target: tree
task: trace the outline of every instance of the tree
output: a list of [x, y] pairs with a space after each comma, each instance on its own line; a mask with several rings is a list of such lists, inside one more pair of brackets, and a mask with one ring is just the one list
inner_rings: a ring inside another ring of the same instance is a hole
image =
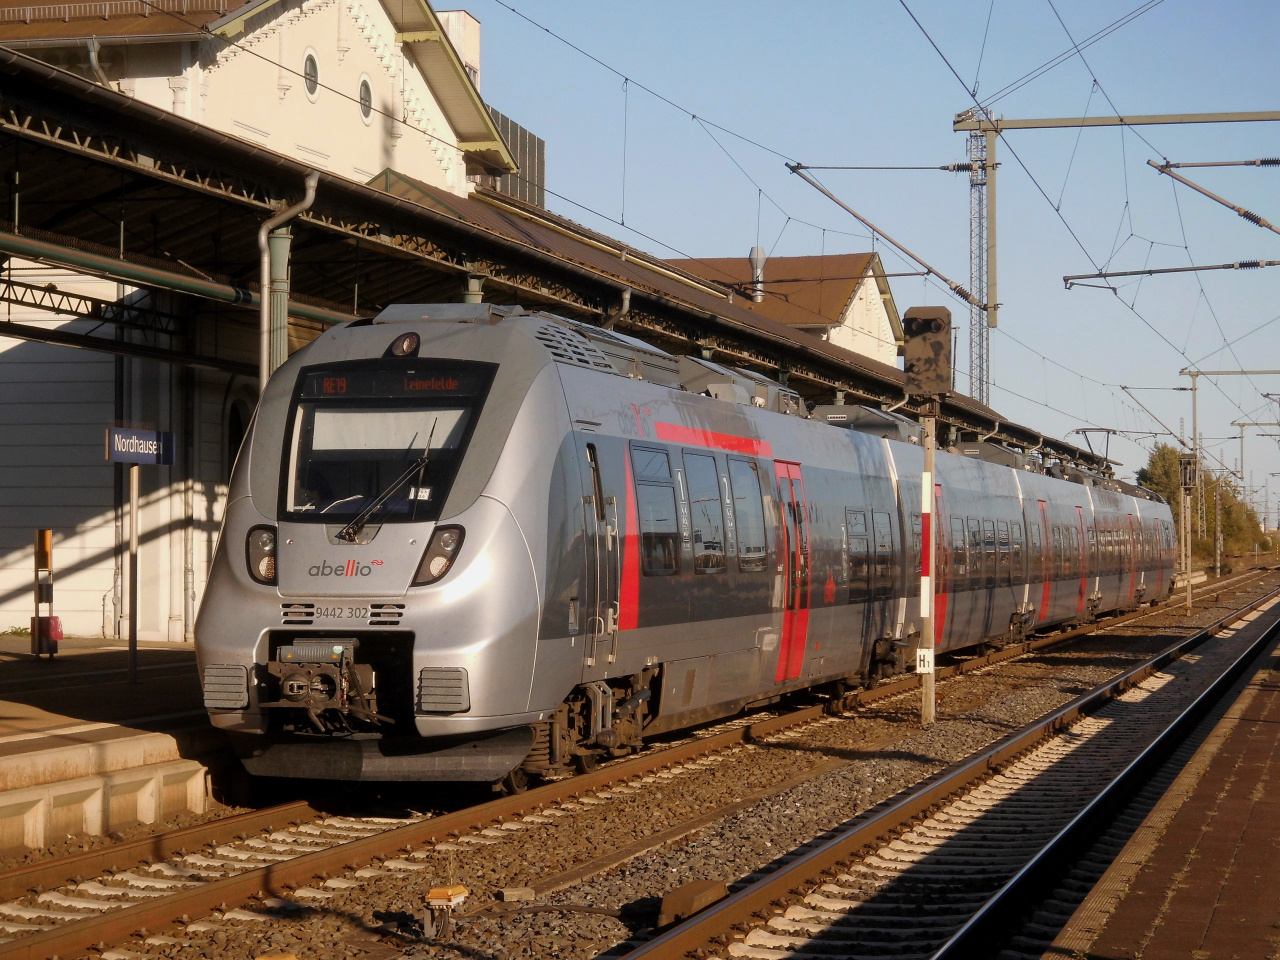
[[[1256, 544], [1266, 544], [1256, 511], [1248, 506], [1235, 480], [1229, 474], [1206, 471], [1202, 465], [1202, 483], [1192, 491], [1190, 517], [1192, 524], [1192, 553], [1209, 559], [1213, 555], [1216, 526], [1214, 503], [1215, 493], [1221, 498], [1221, 522], [1224, 553], [1252, 553]], [[1171, 505], [1179, 537], [1181, 533], [1180, 500], [1181, 496], [1179, 454], [1175, 447], [1159, 443], [1151, 454], [1147, 466], [1137, 472], [1137, 482], [1162, 496]], [[1201, 513], [1200, 498], [1203, 494], [1205, 523], [1201, 526], [1195, 522]]]

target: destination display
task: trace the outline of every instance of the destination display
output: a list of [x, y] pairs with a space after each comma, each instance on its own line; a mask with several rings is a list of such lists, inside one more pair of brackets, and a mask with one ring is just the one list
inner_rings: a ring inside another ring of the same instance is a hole
[[491, 370], [466, 367], [415, 364], [412, 369], [396, 369], [381, 365], [377, 368], [335, 368], [309, 371], [304, 378], [301, 394], [303, 399], [333, 398], [353, 399], [474, 396], [482, 392], [491, 377]]

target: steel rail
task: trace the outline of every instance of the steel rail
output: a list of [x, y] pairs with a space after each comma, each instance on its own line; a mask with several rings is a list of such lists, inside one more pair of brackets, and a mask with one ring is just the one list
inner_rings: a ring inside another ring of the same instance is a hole
[[1275, 621], [1255, 641], [1152, 742], [1083, 809], [958, 930], [935, 954], [933, 960], [958, 960], [995, 952], [990, 948], [1011, 934], [1008, 918], [1021, 916], [1021, 909], [1042, 899], [1052, 888], [1048, 885], [1062, 876], [1113, 819], [1115, 815], [1145, 783], [1151, 772], [1159, 767], [1240, 678], [1275, 641], [1280, 631], [1280, 621]]
[[65, 857], [37, 862], [0, 873], [0, 898], [21, 896], [34, 888], [55, 886], [74, 879], [78, 875], [98, 873], [121, 865], [132, 866], [213, 842], [224, 842], [238, 834], [311, 818], [320, 814], [306, 802], [293, 802], [257, 811], [217, 819], [188, 827], [110, 845]]
[[1280, 594], [1277, 589], [1170, 646], [1148, 660], [1124, 672], [995, 743], [927, 778], [920, 786], [876, 808], [839, 835], [724, 900], [627, 954], [628, 960], [667, 960], [721, 948], [732, 929], [762, 918], [793, 889], [814, 883], [873, 843], [913, 822], [938, 804], [964, 790], [1095, 709], [1117, 697], [1165, 666]]
[[[760, 740], [797, 725], [903, 693], [919, 686], [920, 677], [911, 676], [723, 732], [658, 749], [641, 756], [609, 763], [591, 772], [443, 815], [206, 883], [194, 888], [70, 923], [57, 929], [0, 943], [0, 959], [46, 960], [50, 956], [72, 954], [103, 942], [114, 942], [144, 927], [155, 929], [182, 915], [203, 915], [225, 902], [246, 899], [260, 893], [279, 895], [325, 872], [342, 869], [355, 862], [390, 855], [408, 846], [440, 841], [457, 832], [596, 790], [601, 787], [739, 745]], [[22, 893], [38, 885], [50, 886], [115, 865], [130, 865], [269, 825], [293, 817], [305, 817], [311, 808], [302, 803], [246, 814], [24, 867], [0, 875], [0, 891]], [[1007, 646], [1000, 651], [937, 669], [938, 680], [958, 676], [1151, 614], [1143, 609], [1046, 637]]]

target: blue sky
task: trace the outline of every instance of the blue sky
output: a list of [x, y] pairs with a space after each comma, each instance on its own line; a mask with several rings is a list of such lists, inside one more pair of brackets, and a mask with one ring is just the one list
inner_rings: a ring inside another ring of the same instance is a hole
[[[964, 136], [951, 131], [953, 115], [973, 104], [966, 87], [985, 97], [1072, 47], [1048, 0], [907, 0], [963, 81], [957, 80], [897, 0], [866, 2], [581, 2], [577, 0], [512, 0], [510, 5], [636, 81], [630, 84], [492, 0], [470, 0], [468, 8], [483, 24], [482, 92], [490, 103], [547, 140], [550, 208], [662, 256], [744, 256], [757, 241], [779, 256], [868, 250], [867, 230], [786, 170], [781, 157], [696, 121], [639, 88], [641, 84], [718, 125], [807, 164], [941, 164], [964, 159]], [[1091, 424], [1134, 430], [1159, 429], [1117, 386], [1187, 386], [1177, 371], [1195, 360], [1203, 369], [1280, 368], [1275, 346], [1280, 323], [1244, 336], [1280, 313], [1280, 268], [1153, 277], [1109, 291], [1063, 288], [1062, 275], [1092, 272], [1095, 263], [1114, 270], [1280, 258], [1280, 238], [1147, 168], [1148, 158], [1190, 162], [1280, 156], [1277, 123], [1008, 133], [1008, 141], [1040, 188], [1001, 143], [998, 224], [1001, 326], [992, 336], [992, 405], [1011, 419], [1057, 435]], [[1275, 109], [1280, 69], [1273, 54], [1280, 4], [1164, 0], [1130, 23], [1064, 64], [999, 100], [993, 109], [1008, 118], [1111, 114], [1142, 114]], [[818, 174], [833, 192], [955, 280], [968, 280], [968, 189], [966, 175], [940, 172], [829, 172]], [[1280, 420], [1260, 391], [1280, 390], [1279, 377], [1202, 379], [1200, 421], [1206, 445], [1233, 467], [1240, 451], [1231, 420]], [[1280, 168], [1184, 169], [1190, 178], [1269, 219], [1280, 221]], [[1080, 41], [1142, 4], [1052, 0], [1073, 38]], [[904, 277], [891, 281], [900, 307], [944, 302], [967, 330], [967, 309], [938, 286]], [[1154, 391], [1138, 395], [1166, 424], [1190, 430], [1190, 394]], [[1280, 447], [1251, 429], [1245, 462], [1257, 486], [1280, 465]], [[1111, 449], [1126, 476], [1144, 463], [1150, 442], [1115, 439]], [[878, 242], [889, 271], [913, 268]], [[966, 387], [967, 339], [961, 335], [958, 387]]]

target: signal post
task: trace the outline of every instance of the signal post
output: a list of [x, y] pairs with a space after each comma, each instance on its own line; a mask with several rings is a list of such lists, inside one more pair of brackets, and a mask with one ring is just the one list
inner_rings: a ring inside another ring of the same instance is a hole
[[936, 717], [935, 668], [934, 664], [938, 627], [934, 612], [937, 568], [936, 547], [941, 537], [935, 536], [934, 521], [936, 494], [935, 468], [936, 424], [941, 401], [952, 393], [951, 315], [947, 307], [911, 307], [904, 316], [905, 350], [905, 390], [909, 397], [925, 401], [922, 415], [924, 462], [921, 479], [920, 615], [922, 623], [921, 636], [916, 653], [916, 671], [921, 677], [922, 698], [921, 711], [922, 726], [932, 724]]

